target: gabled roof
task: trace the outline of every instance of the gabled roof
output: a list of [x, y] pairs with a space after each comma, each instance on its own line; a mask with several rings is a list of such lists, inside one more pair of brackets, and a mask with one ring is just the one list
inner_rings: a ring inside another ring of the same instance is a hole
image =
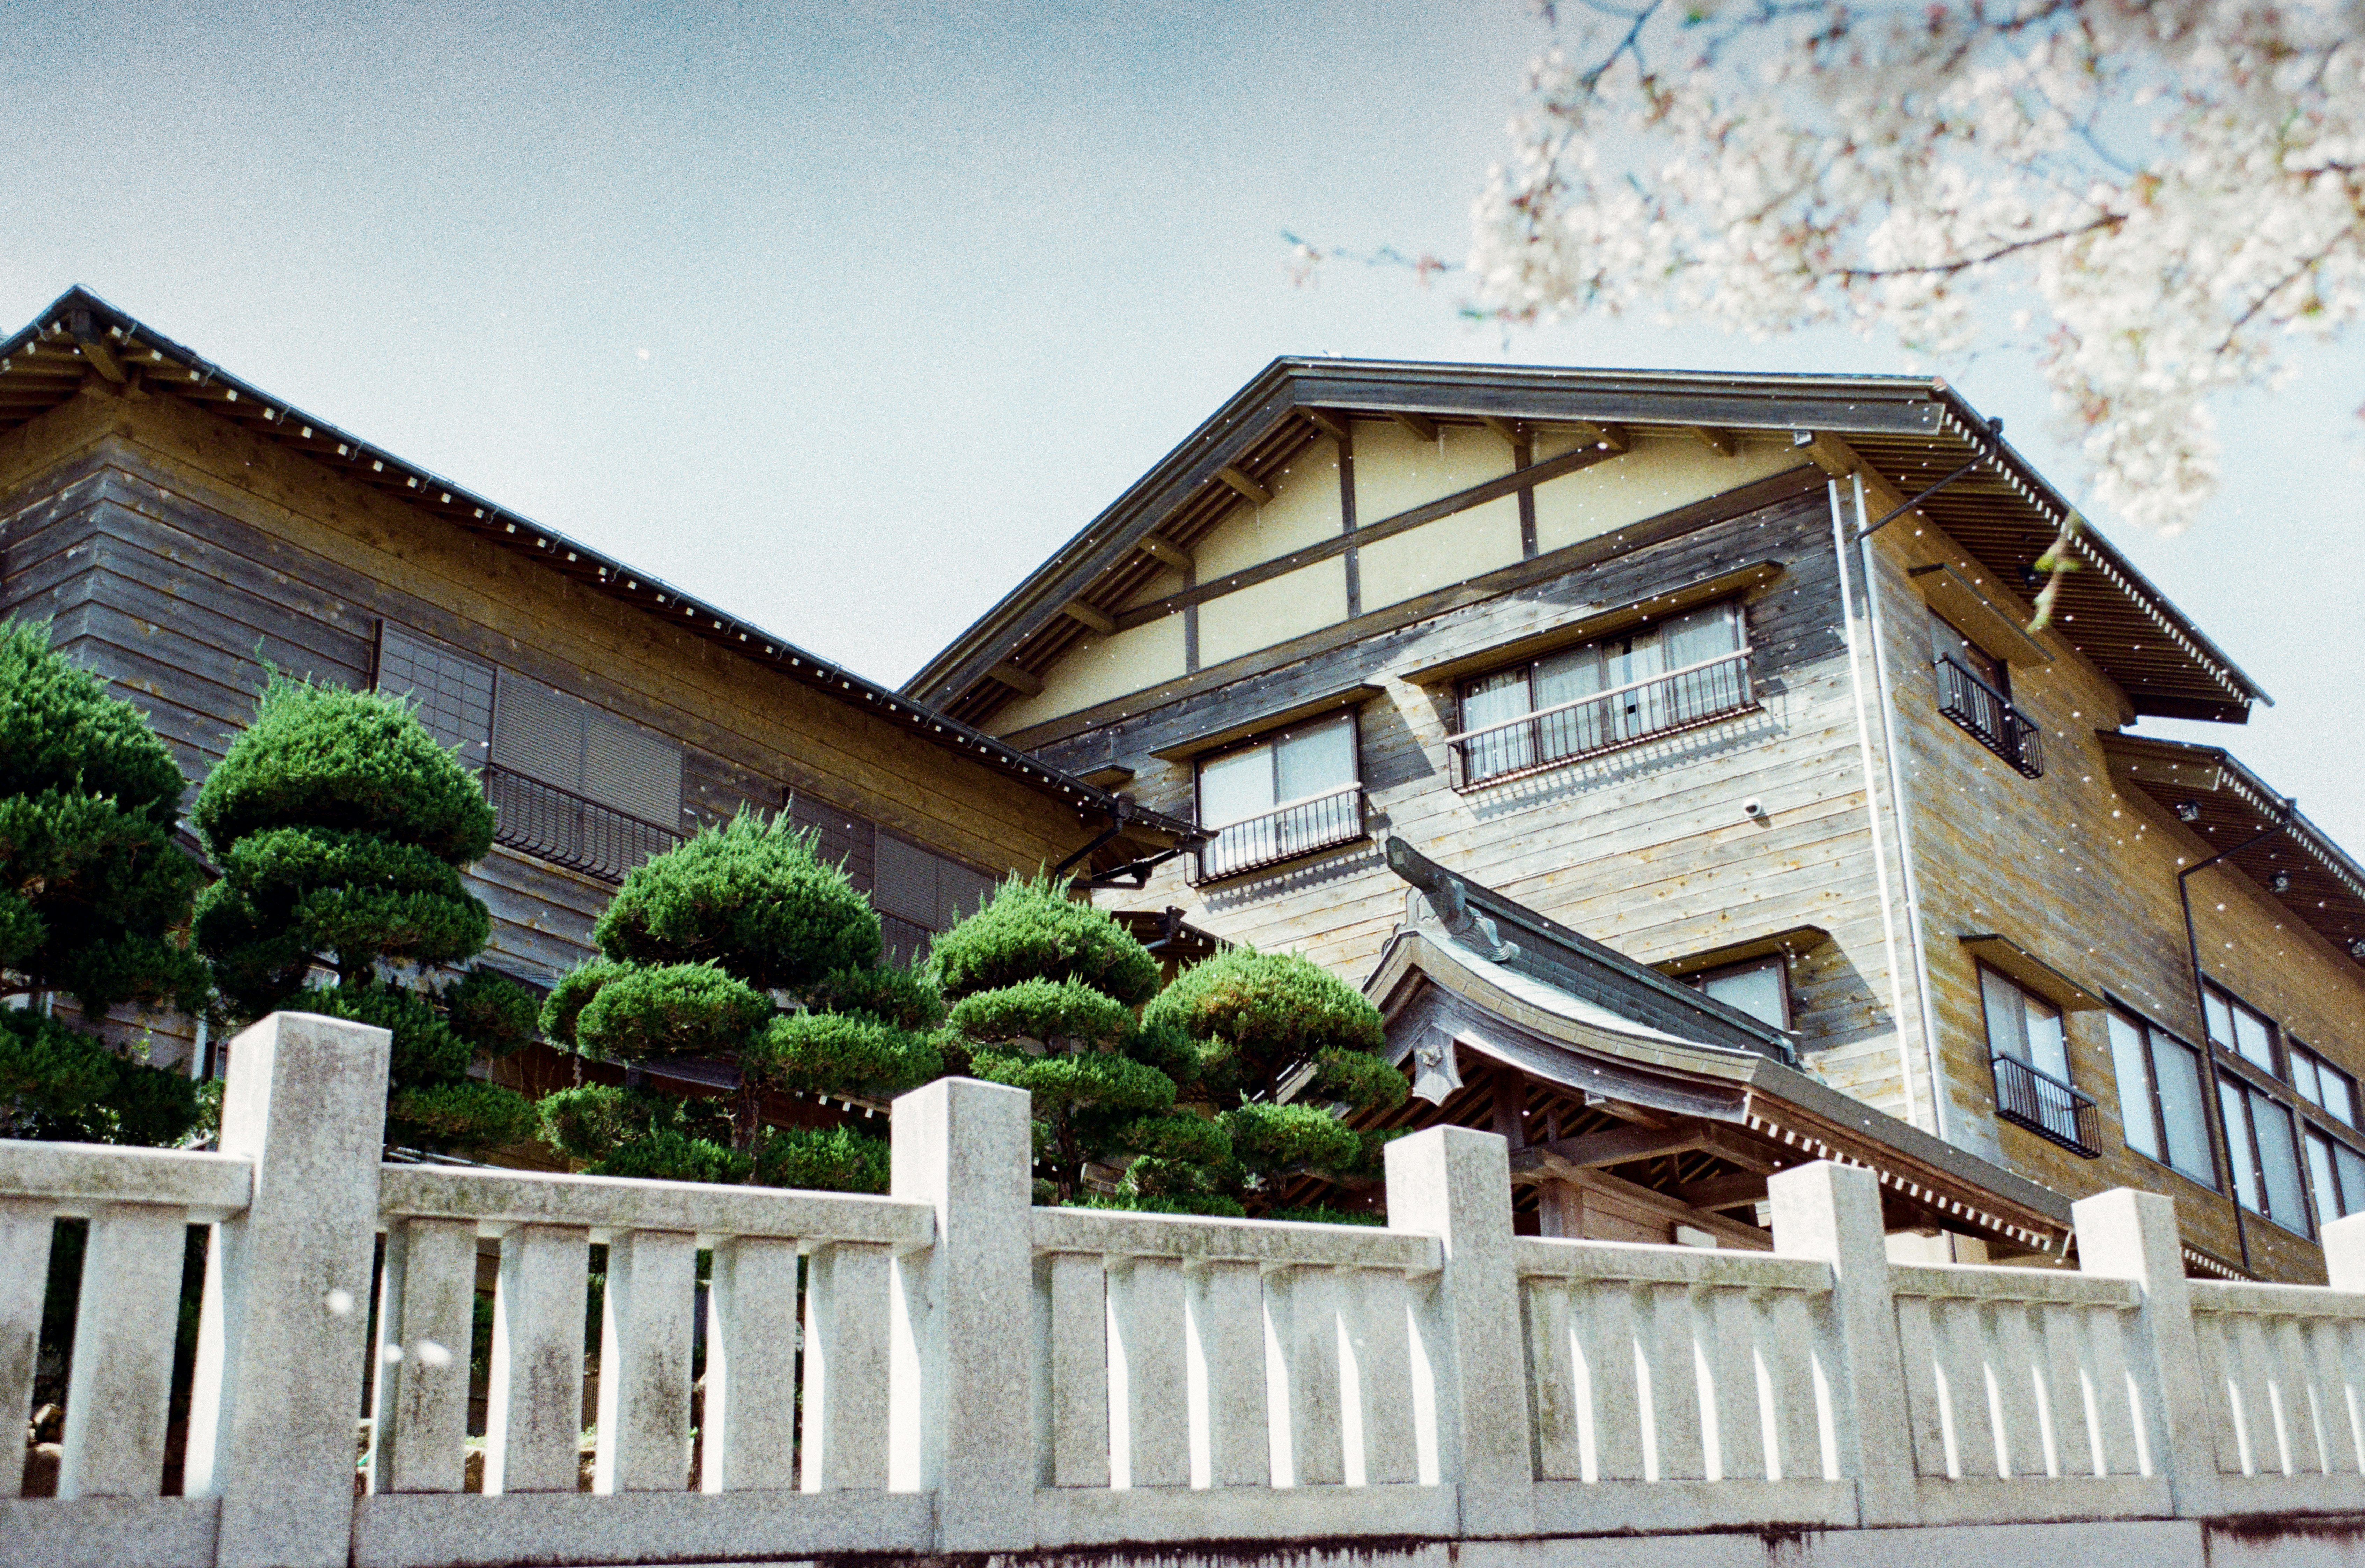
[[[1933, 378], [1614, 371], [1283, 357], [1273, 362], [1026, 580], [907, 682], [903, 690], [973, 722], [984, 722], [1015, 690], [991, 674], [999, 666], [1037, 676], [1082, 636], [1093, 613], [1111, 617], [1161, 568], [1139, 545], [1150, 533], [1187, 549], [1240, 500], [1227, 470], [1252, 484], [1263, 483], [1342, 417], [1410, 415], [1434, 423], [1660, 426], [1692, 431], [1762, 431], [1836, 437], [1901, 495], [1911, 497], [1968, 463], [1976, 467], [1922, 503], [1922, 510], [2003, 583], [2023, 584], [2073, 509], [1952, 386]], [[2057, 602], [2061, 633], [2125, 690], [2137, 713], [2239, 722], [2265, 693], [2090, 526], [2073, 546], [2085, 569], [2067, 577]]]
[[[525, 556], [631, 609], [683, 627], [738, 655], [1011, 778], [1080, 812], [1113, 815], [1117, 798], [936, 710], [811, 654], [777, 635], [288, 405], [77, 286], [0, 343], [0, 432], [23, 425], [67, 401], [92, 375], [119, 385], [135, 380], [151, 395], [170, 395], [204, 409], [254, 436], [335, 468], [345, 478], [469, 532], [486, 543]], [[1169, 835], [1190, 834], [1190, 826], [1126, 802], [1129, 823], [1136, 829]]]
[[[2060, 1256], [2070, 1233], [2069, 1202], [2061, 1194], [1900, 1121], [1786, 1064], [1781, 1055], [1734, 1041], [1722, 1025], [1736, 1018], [1770, 1036], [1775, 1032], [1410, 851], [1390, 840], [1390, 864], [1422, 890], [1362, 988], [1387, 1018], [1392, 1060], [1418, 1064], [1421, 1047], [1445, 1044], [1589, 1105], [1613, 1101], [1649, 1112], [1663, 1125], [1698, 1127], [1696, 1160], [1764, 1170], [1821, 1158], [1873, 1169], [1894, 1205], [1954, 1229], [1990, 1235], [2014, 1247]], [[1472, 1111], [1449, 1092], [1429, 1111], [1411, 1102], [1388, 1118], [1391, 1125], [1426, 1125]], [[1514, 1168], [1532, 1179], [1552, 1174], [1568, 1140], [1513, 1152]], [[1697, 1010], [1687, 1018], [1645, 978], [1695, 999]]]
[[2114, 778], [2141, 790], [2182, 823], [2184, 810], [2192, 815], [2184, 825], [2212, 856], [2220, 854], [2287, 908], [2299, 921], [2354, 958], [2365, 954], [2365, 868], [2296, 810], [2295, 802], [2277, 792], [2225, 751], [2213, 746], [2102, 731], [2098, 736]]

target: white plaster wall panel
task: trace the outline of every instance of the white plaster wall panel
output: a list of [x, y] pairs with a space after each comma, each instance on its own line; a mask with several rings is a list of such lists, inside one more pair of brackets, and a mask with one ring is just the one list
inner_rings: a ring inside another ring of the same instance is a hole
[[1362, 609], [1370, 611], [1519, 561], [1522, 556], [1518, 500], [1514, 495], [1359, 548]]
[[1161, 569], [1140, 588], [1124, 600], [1124, 608], [1130, 609], [1160, 599], [1182, 590], [1186, 585], [1182, 575], [1178, 569]]
[[[1691, 436], [1638, 433], [1631, 451], [1539, 487], [1535, 491], [1539, 552], [1550, 552], [1798, 466], [1802, 458], [1787, 442], [1744, 439], [1728, 458]], [[1564, 432], [1544, 431], [1538, 434], [1534, 458], [1540, 462], [1574, 448], [1578, 438]]]
[[1346, 610], [1344, 558], [1333, 557], [1276, 578], [1208, 601], [1200, 607], [1200, 661], [1203, 667], [1284, 641], [1345, 619]]
[[1393, 421], [1357, 420], [1353, 428], [1358, 526], [1367, 526], [1421, 505], [1508, 473], [1512, 468], [1510, 446], [1492, 431], [1474, 426], [1443, 427], [1437, 440], [1424, 440]]
[[994, 715], [994, 730], [1006, 733], [1177, 678], [1185, 673], [1182, 616], [1179, 612], [1108, 637], [1085, 634], [1045, 673], [1043, 692], [1011, 703]]
[[1261, 506], [1243, 502], [1227, 514], [1218, 527], [1193, 545], [1199, 581], [1204, 582], [1333, 537], [1342, 531], [1336, 443], [1324, 438], [1316, 442], [1283, 470], [1261, 480], [1272, 498]]

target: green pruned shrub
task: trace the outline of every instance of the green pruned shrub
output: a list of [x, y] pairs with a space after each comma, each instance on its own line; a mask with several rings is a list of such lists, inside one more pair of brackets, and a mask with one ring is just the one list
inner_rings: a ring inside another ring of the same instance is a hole
[[[1174, 1108], [1179, 1087], [1196, 1074], [1196, 1047], [1175, 1029], [1144, 1027], [1134, 1011], [1156, 988], [1160, 969], [1154, 958], [1109, 914], [1068, 898], [1062, 883], [1040, 878], [1010, 879], [981, 910], [936, 939], [930, 960], [952, 1005], [947, 1025], [971, 1075], [1027, 1091], [1031, 1097], [1040, 1197], [1052, 1204], [1092, 1203], [1191, 1213], [1239, 1213], [1239, 1204], [1216, 1191], [1214, 1173], [1229, 1164], [1228, 1140], [1220, 1124], [1202, 1114]], [[1114, 1183], [1087, 1175], [1088, 1167], [1121, 1172]]]
[[[249, 725], [200, 788], [191, 816], [222, 874], [196, 901], [193, 929], [229, 1019], [244, 1021], [286, 1007], [384, 1026], [393, 1034], [387, 1137], [398, 1145], [454, 1151], [491, 1148], [531, 1136], [533, 1117], [521, 1095], [470, 1076], [471, 1064], [510, 1054], [531, 1037], [537, 1004], [521, 985], [487, 969], [438, 980], [436, 971], [468, 963], [483, 950], [492, 929], [487, 906], [467, 890], [462, 874], [490, 847], [495, 817], [474, 776], [424, 728], [404, 699], [272, 677]], [[336, 976], [328, 985], [310, 979], [321, 968]]]
[[694, 1108], [644, 1091], [568, 1091], [542, 1102], [543, 1137], [572, 1160], [597, 1171], [868, 1192], [883, 1190], [884, 1146], [845, 1129], [778, 1129], [764, 1120], [768, 1092], [881, 1100], [937, 1076], [943, 1060], [935, 1037], [945, 1010], [931, 976], [880, 963], [880, 918], [839, 868], [818, 858], [813, 835], [778, 819], [745, 812], [633, 869], [593, 929], [601, 954], [562, 979], [544, 1002], [540, 1021], [549, 1039], [588, 1054], [629, 1064], [690, 1056], [734, 1065], [740, 1086], [727, 1103], [710, 1100]]
[[1386, 1061], [1384, 1021], [1370, 1001], [1339, 979], [1301, 957], [1239, 946], [1225, 950], [1182, 972], [1143, 1010], [1142, 1027], [1192, 1041], [1202, 1063], [1194, 1097], [1227, 1132], [1232, 1162], [1223, 1180], [1253, 1209], [1306, 1179], [1351, 1188], [1369, 1187], [1382, 1180], [1377, 1136], [1351, 1128], [1344, 1116], [1396, 1107], [1408, 1092], [1404, 1074]]
[[[203, 872], [173, 839], [185, 785], [179, 766], [140, 711], [50, 647], [46, 622], [0, 622], [0, 994], [19, 1003], [0, 1014], [0, 1136], [156, 1145], [179, 1143], [198, 1128], [202, 1109], [187, 1079], [118, 1054], [68, 1020], [54, 1000], [66, 999], [92, 1025], [118, 1004], [196, 1014], [205, 1006], [209, 982], [204, 964], [179, 939]], [[53, 999], [49, 1014], [21, 1005], [45, 995]]]
[[873, 969], [880, 954], [880, 920], [866, 897], [852, 887], [841, 867], [824, 862], [813, 851], [811, 834], [795, 829], [786, 818], [744, 812], [727, 823], [707, 829], [630, 872], [592, 931], [595, 942], [606, 958], [640, 966], [713, 964], [759, 991], [807, 991], [835, 970]]
[[944, 996], [954, 1001], [1032, 980], [1081, 982], [1131, 1009], [1147, 1001], [1159, 986], [1160, 969], [1156, 959], [1123, 927], [1093, 906], [1072, 901], [1063, 881], [1045, 876], [1007, 880], [982, 908], [935, 940], [929, 958]]

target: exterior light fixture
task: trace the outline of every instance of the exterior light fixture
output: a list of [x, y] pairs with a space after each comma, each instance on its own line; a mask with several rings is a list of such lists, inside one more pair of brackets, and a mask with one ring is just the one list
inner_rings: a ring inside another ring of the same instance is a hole
[[2350, 941], [2348, 945], [2348, 950], [2351, 957], [2361, 961], [2365, 961], [2365, 938], [2357, 938]]
[[2270, 877], [2269, 885], [2270, 891], [2279, 894], [2288, 893], [2291, 887], [2291, 878], [2288, 871], [2278, 870]]
[[2178, 802], [2174, 808], [2174, 812], [2180, 823], [2190, 823], [2197, 822], [2201, 814], [2201, 809], [2197, 801], [2188, 800]]

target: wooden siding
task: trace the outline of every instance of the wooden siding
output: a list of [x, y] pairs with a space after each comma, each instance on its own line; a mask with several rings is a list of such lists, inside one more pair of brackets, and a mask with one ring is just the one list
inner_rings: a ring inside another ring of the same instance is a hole
[[[1879, 535], [1877, 559], [1889, 664], [1953, 1139], [2076, 1197], [2121, 1184], [2173, 1194], [2188, 1242], [2232, 1261], [2240, 1254], [2229, 1201], [2126, 1148], [2104, 1014], [2082, 1011], [2067, 1018], [2073, 1081], [2100, 1103], [2102, 1157], [2085, 1159], [1994, 1117], [1993, 1085], [1975, 966], [1959, 937], [1995, 931], [2027, 947], [2089, 990], [2118, 998], [2189, 1041], [2202, 1038], [2176, 884], [2177, 872], [2228, 846], [2203, 842], [2138, 790], [2116, 785], [2095, 735], [2133, 720], [2128, 697], [2066, 642], [2066, 626], [2039, 634], [2052, 660], [2010, 666], [2011, 700], [2042, 727], [2046, 773], [2027, 780], [1938, 712], [1925, 608], [1907, 574], [1915, 566], [1950, 564], [2011, 612], [2025, 616], [2027, 606], [1933, 525], [1915, 523]], [[2221, 865], [2191, 879], [2202, 963], [2209, 973], [2350, 1073], [2365, 1075], [2365, 988], [2357, 963], [2324, 941], [2243, 873]], [[2253, 1268], [2270, 1279], [2322, 1280], [2318, 1249], [2257, 1215], [2246, 1217]]]
[[[1194, 890], [1170, 866], [1145, 890], [1104, 896], [1127, 907], [1182, 906], [1189, 921], [1228, 939], [1295, 950], [1360, 980], [1403, 914], [1406, 886], [1385, 868], [1376, 844], [1393, 832], [1451, 868], [1650, 963], [1809, 924], [1833, 935], [1793, 966], [1794, 998], [1810, 1070], [1894, 1114], [1904, 1109], [1896, 1044], [1826, 506], [1819, 489], [1231, 683], [1044, 746], [1045, 758], [1070, 769], [1129, 766], [1143, 803], [1180, 816], [1194, 812], [1192, 765], [1154, 756], [1225, 728], [1228, 716], [1283, 710], [1294, 700], [1368, 681], [1384, 690], [1359, 711], [1371, 841]], [[1445, 734], [1460, 727], [1452, 683], [1420, 686], [1401, 677], [1729, 569], [1737, 560], [1777, 562], [1783, 573], [1749, 599], [1747, 619], [1761, 710], [1518, 779], [1458, 793], [1448, 787]], [[1761, 823], [1740, 809], [1753, 796], [1769, 808]]]
[[[1090, 834], [1074, 810], [645, 615], [631, 614], [568, 582], [168, 398], [137, 401], [93, 394], [0, 438], [0, 613], [50, 617], [57, 643], [148, 712], [194, 782], [251, 715], [266, 667], [346, 685], [367, 684], [381, 618], [446, 643], [505, 671], [572, 692], [684, 746], [683, 827], [749, 808], [790, 808], [867, 891], [880, 823], [947, 857], [995, 875], [1064, 858]], [[498, 919], [489, 960], [545, 981], [586, 955], [588, 926], [613, 890], [608, 884], [499, 847], [471, 877]]]

